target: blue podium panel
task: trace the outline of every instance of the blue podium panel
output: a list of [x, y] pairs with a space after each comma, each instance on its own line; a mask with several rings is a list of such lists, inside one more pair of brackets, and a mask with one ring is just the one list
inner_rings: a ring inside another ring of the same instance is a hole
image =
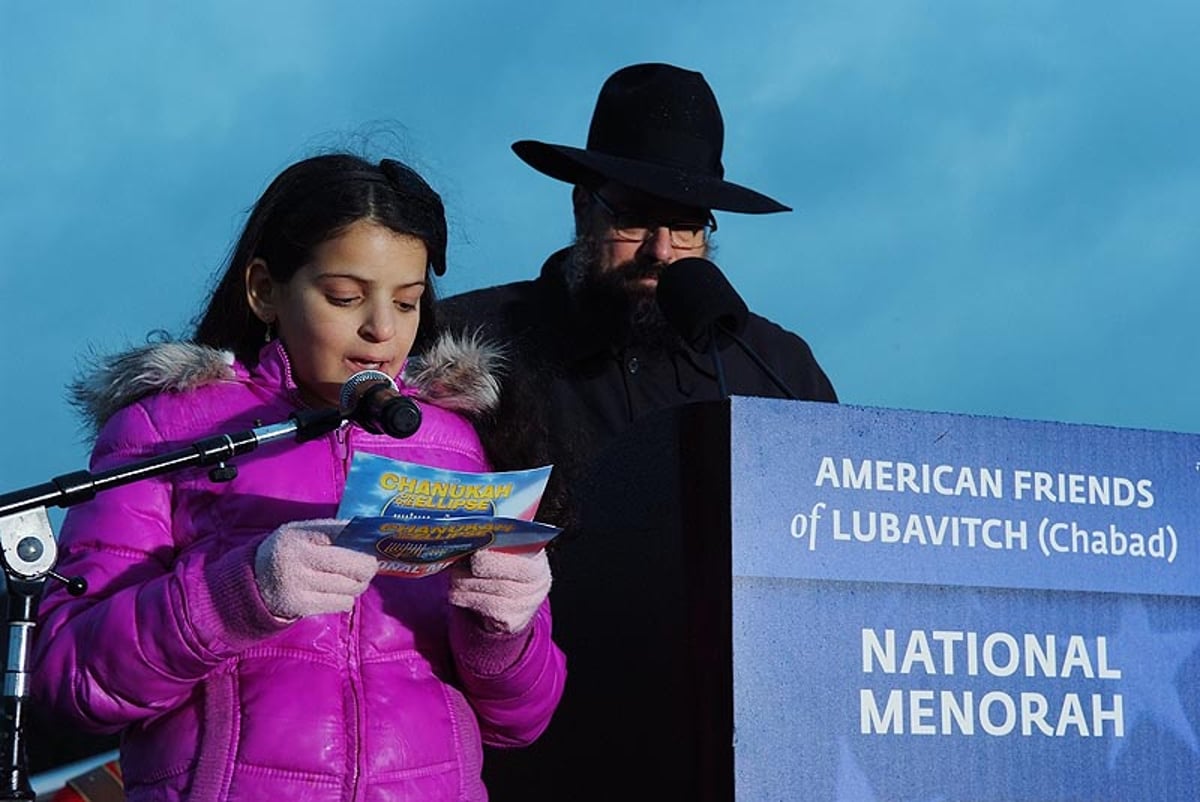
[[1200, 436], [1171, 433], [745, 398], [731, 401], [731, 447], [735, 776], [737, 799], [937, 802], [1166, 801], [1200, 799]]

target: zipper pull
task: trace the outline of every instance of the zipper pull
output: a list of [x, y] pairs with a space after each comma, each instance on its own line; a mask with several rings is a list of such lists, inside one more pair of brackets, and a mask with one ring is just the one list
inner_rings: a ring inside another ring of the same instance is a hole
[[351, 439], [352, 434], [350, 428], [351, 422], [345, 419], [335, 431], [336, 438], [339, 448], [339, 456], [343, 463], [344, 467], [348, 470], [352, 450]]

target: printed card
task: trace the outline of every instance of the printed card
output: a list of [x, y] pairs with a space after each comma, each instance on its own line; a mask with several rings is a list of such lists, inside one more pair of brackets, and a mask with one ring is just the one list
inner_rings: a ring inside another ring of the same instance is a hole
[[519, 471], [491, 472], [453, 471], [361, 453], [354, 456], [337, 517], [351, 521], [338, 537], [337, 544], [375, 555], [381, 560], [380, 573], [411, 577], [430, 576], [478, 549], [489, 548], [512, 552], [535, 551], [542, 548], [560, 532], [560, 528], [533, 521], [552, 468], [548, 466]]

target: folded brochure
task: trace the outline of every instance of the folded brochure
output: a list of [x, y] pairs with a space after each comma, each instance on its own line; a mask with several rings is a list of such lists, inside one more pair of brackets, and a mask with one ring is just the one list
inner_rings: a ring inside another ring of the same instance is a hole
[[454, 471], [386, 458], [361, 452], [353, 458], [337, 516], [350, 521], [337, 537], [336, 544], [378, 556], [381, 573], [418, 578], [435, 573], [482, 547], [515, 552], [537, 551], [559, 533], [560, 528], [533, 521], [552, 467], [548, 466], [520, 471], [486, 472]]

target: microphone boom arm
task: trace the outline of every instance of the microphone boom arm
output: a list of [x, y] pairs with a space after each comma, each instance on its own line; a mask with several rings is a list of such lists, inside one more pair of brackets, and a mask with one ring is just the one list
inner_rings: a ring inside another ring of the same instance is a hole
[[[716, 326], [722, 333], [730, 338], [762, 371], [785, 397], [792, 400], [797, 400], [798, 396], [789, 388], [777, 374], [742, 338], [727, 327], [718, 322]], [[723, 381], [723, 377], [718, 373], [719, 380]], [[722, 389], [722, 396], [726, 395]]]
[[61, 475], [48, 482], [0, 495], [0, 551], [8, 600], [8, 647], [3, 686], [3, 727], [0, 731], [0, 800], [27, 802], [36, 798], [29, 781], [24, 731], [29, 693], [28, 658], [37, 617], [37, 605], [46, 576], [65, 582], [72, 596], [86, 593], [86, 582], [80, 578], [69, 579], [53, 572], [58, 549], [46, 511], [46, 506], [66, 507], [92, 499], [99, 491], [189, 467], [211, 465], [223, 466], [228, 459], [252, 451], [262, 444], [293, 435], [298, 443], [313, 439], [337, 428], [345, 417], [338, 409], [297, 410], [284, 422], [202, 439], [188, 447], [93, 474], [83, 470]]
[[[719, 353], [717, 338], [715, 334], [709, 336], [709, 352], [715, 375], [720, 399], [727, 399], [729, 395], [723, 365]], [[724, 332], [726, 327], [717, 326]]]
[[[301, 442], [323, 435], [340, 425], [343, 415], [336, 409], [298, 410], [283, 422], [228, 434], [218, 435], [200, 440], [185, 448], [97, 473], [82, 470], [59, 476], [48, 482], [0, 495], [0, 519], [30, 509], [49, 506], [67, 507], [90, 499], [102, 490], [189, 467], [221, 464], [231, 458], [254, 450], [261, 444], [293, 435]], [[5, 571], [11, 570], [6, 558]]]

